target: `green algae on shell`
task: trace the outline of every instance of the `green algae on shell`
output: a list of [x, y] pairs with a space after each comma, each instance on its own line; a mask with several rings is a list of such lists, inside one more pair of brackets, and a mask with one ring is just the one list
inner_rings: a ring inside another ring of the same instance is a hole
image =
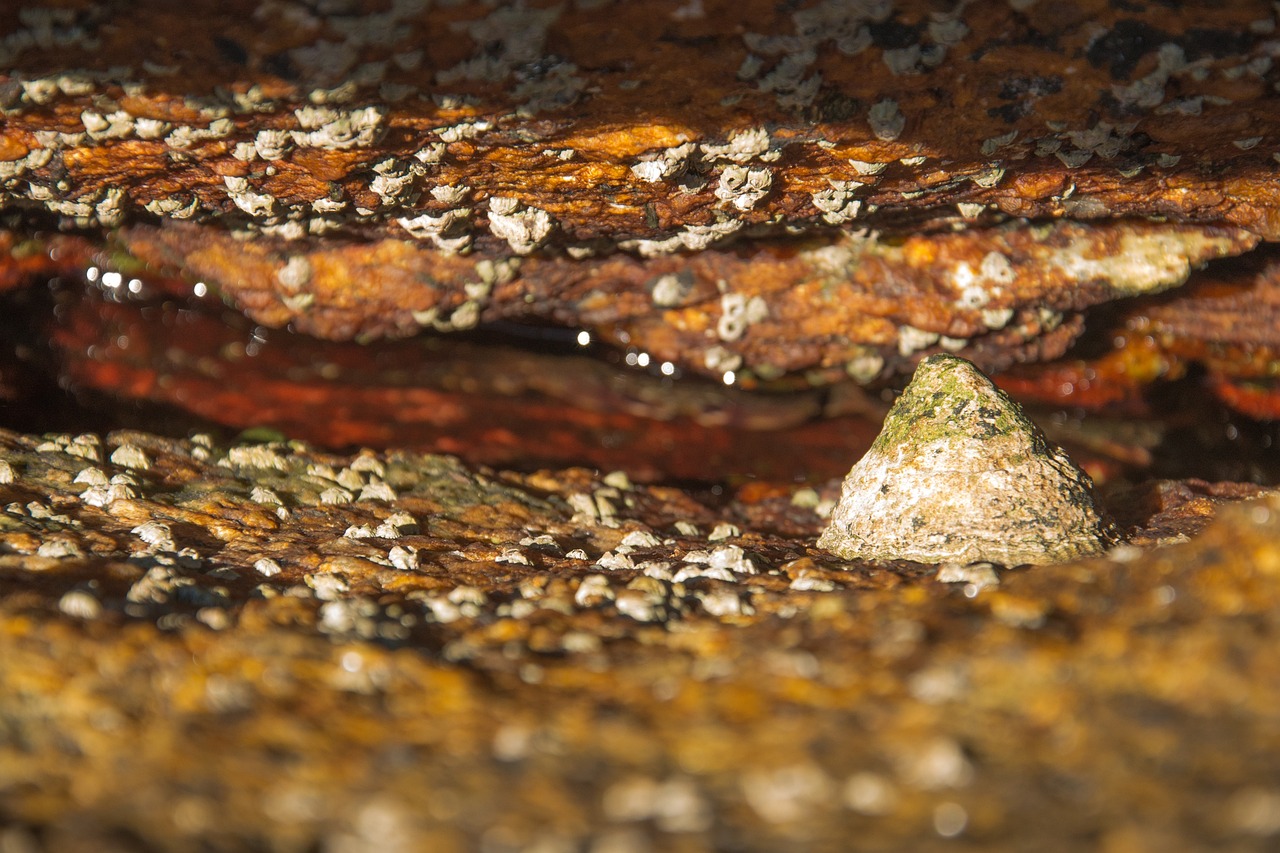
[[921, 362], [907, 388], [893, 406], [869, 452], [851, 469], [843, 484], [841, 499], [817, 545], [849, 560], [908, 560], [926, 563], [987, 561], [1007, 566], [1056, 563], [1101, 552], [1119, 538], [1118, 531], [1096, 501], [1092, 481], [1024, 415], [1020, 408], [968, 361], [949, 355], [934, 355]]

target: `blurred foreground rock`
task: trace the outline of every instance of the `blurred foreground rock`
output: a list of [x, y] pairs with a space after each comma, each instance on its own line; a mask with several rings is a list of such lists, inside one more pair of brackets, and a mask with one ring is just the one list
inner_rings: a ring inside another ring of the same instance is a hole
[[932, 849], [956, 835], [986, 849], [1265, 849], [1280, 831], [1274, 761], [1280, 738], [1277, 656], [1280, 606], [1280, 500], [1253, 487], [1157, 483], [1113, 498], [1132, 541], [1105, 558], [1021, 571], [938, 577], [928, 566], [842, 562], [811, 546], [836, 488], [702, 497], [572, 470], [524, 475], [469, 469], [448, 458], [397, 453], [333, 457], [298, 446], [219, 447], [130, 433], [37, 438], [1, 435], [0, 680], [0, 772], [6, 844], [51, 849], [433, 849], [680, 850], [874, 847]]

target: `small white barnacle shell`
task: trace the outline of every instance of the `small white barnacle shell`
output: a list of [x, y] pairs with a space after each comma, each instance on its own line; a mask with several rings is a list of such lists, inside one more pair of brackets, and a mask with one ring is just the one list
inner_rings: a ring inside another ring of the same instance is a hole
[[142, 450], [131, 444], [122, 444], [110, 455], [110, 460], [113, 464], [123, 467], [140, 470], [146, 470], [150, 468], [150, 461]]
[[754, 207], [769, 191], [772, 181], [772, 176], [769, 170], [765, 168], [749, 169], [743, 166], [729, 165], [723, 170], [715, 193], [716, 197], [731, 203], [739, 210], [746, 211]]
[[677, 177], [687, 169], [696, 148], [692, 142], [665, 149], [661, 152], [644, 155], [629, 168], [632, 174], [642, 181], [653, 182]]
[[280, 497], [272, 490], [268, 488], [260, 486], [255, 486], [251, 491], [250, 499], [257, 503], [262, 504], [283, 505]]
[[100, 469], [93, 466], [89, 466], [79, 471], [73, 480], [73, 484], [84, 484], [90, 486], [96, 486], [105, 487], [109, 485], [109, 479], [105, 473]]
[[514, 213], [521, 207], [518, 198], [497, 196], [489, 199], [490, 212], [502, 216], [506, 216]]
[[886, 98], [879, 101], [871, 107], [868, 120], [874, 135], [884, 141], [892, 141], [897, 139], [905, 127], [905, 116], [901, 113], [897, 100]]
[[439, 185], [432, 188], [430, 193], [436, 200], [449, 205], [456, 205], [462, 203], [466, 198], [470, 191], [470, 187], [460, 184], [458, 185]]
[[506, 240], [511, 249], [518, 254], [529, 254], [544, 242], [554, 228], [554, 222], [546, 211], [532, 207], [521, 208], [520, 203], [517, 199], [508, 197], [495, 197], [490, 199], [489, 227], [494, 236]]
[[339, 486], [333, 486], [321, 492], [319, 498], [321, 504], [330, 505], [337, 505], [351, 503], [354, 499], [353, 494], [348, 490]]
[[861, 207], [862, 202], [853, 198], [854, 192], [865, 185], [857, 181], [843, 181], [829, 180], [829, 188], [812, 194], [812, 203], [823, 215], [823, 219], [829, 224], [836, 225], [855, 218]]
[[979, 187], [990, 189], [996, 186], [1002, 178], [1006, 170], [1002, 167], [992, 165], [970, 176], [970, 180]]
[[841, 498], [817, 544], [847, 560], [909, 560], [930, 564], [987, 562], [1007, 566], [1054, 563], [1097, 554], [1119, 540], [1119, 531], [1096, 502], [1092, 481], [1023, 414], [1022, 410], [970, 363], [954, 356], [934, 355], [921, 362], [913, 378], [888, 415], [881, 432], [866, 455], [855, 464], [844, 481]]
[[702, 145], [701, 148], [704, 158], [710, 161], [719, 160], [727, 160], [741, 164], [764, 155], [769, 151], [770, 139], [768, 131], [762, 126], [735, 132], [726, 145]]
[[132, 528], [131, 532], [147, 544], [157, 546], [167, 544], [172, 545], [172, 532], [169, 526], [162, 522], [150, 521]]
[[402, 571], [412, 571], [418, 568], [419, 562], [418, 549], [412, 546], [402, 546], [398, 545], [392, 547], [388, 554], [388, 559], [394, 567]]
[[288, 467], [285, 458], [276, 450], [270, 447], [258, 445], [235, 447], [229, 449], [225, 458], [219, 461], [219, 466], [271, 469], [283, 471]]
[[882, 173], [889, 163], [871, 162], [851, 158], [848, 161], [858, 174], [864, 176], [873, 176]]
[[253, 145], [257, 154], [264, 160], [277, 160], [282, 159], [292, 145], [292, 139], [288, 130], [265, 129], [257, 132]]

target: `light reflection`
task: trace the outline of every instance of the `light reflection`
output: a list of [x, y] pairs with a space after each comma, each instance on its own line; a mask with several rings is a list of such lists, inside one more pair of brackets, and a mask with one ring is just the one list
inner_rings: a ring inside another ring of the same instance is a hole
[[650, 362], [650, 354], [642, 352], [637, 355], [637, 364], [641, 367], [647, 367]]
[[100, 270], [95, 266], [90, 266], [86, 271], [86, 279], [90, 282], [95, 282], [99, 279]]
[[201, 298], [207, 295], [208, 291], [207, 287], [204, 282], [196, 282], [193, 290], [196, 297]]
[[664, 361], [661, 366], [661, 373], [665, 376], [672, 376], [675, 372], [675, 367], [673, 363], [669, 361]]
[[113, 290], [119, 288], [123, 282], [123, 278], [121, 274], [117, 272], [112, 271], [110, 272], [104, 272], [101, 277], [102, 283], [104, 286]]
[[136, 295], [140, 293], [142, 289], [142, 282], [138, 279], [134, 278], [129, 280], [128, 287], [129, 292]]
[[724, 385], [730, 386], [734, 384], [736, 380], [736, 373], [731, 370], [724, 372], [722, 378]]
[[585, 330], [578, 331], [577, 338], [576, 338], [578, 345], [584, 347], [589, 345], [591, 341], [591, 336], [589, 332]]

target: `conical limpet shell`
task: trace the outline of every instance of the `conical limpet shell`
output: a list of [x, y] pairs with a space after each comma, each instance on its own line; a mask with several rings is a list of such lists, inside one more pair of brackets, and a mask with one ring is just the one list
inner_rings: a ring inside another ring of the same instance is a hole
[[1060, 562], [1101, 552], [1120, 537], [1114, 525], [1096, 503], [1092, 481], [1024, 415], [1020, 408], [969, 362], [952, 356], [934, 355], [921, 362], [907, 388], [893, 406], [875, 443], [844, 479], [841, 499], [817, 545], [849, 560], [908, 560], [927, 563], [988, 561], [1006, 566]]

